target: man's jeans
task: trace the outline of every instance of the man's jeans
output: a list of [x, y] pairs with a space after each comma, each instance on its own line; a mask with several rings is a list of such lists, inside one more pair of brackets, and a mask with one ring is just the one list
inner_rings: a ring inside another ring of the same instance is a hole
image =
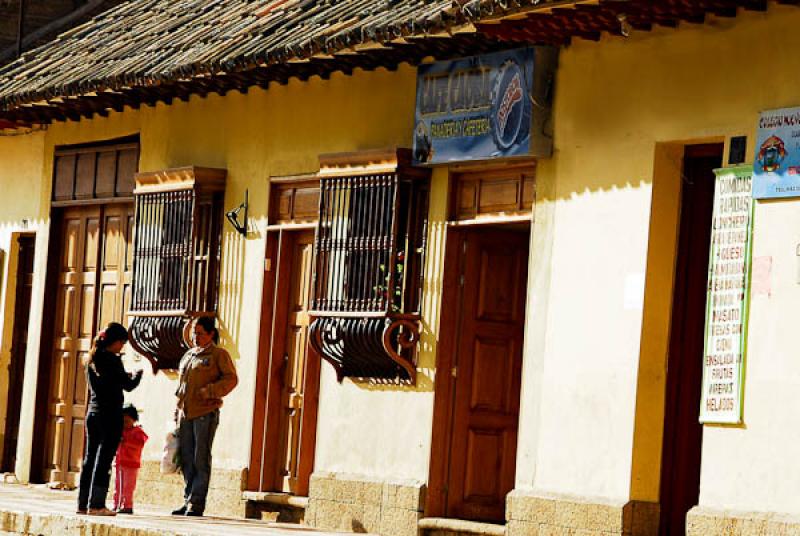
[[86, 438], [85, 455], [81, 469], [78, 508], [82, 510], [87, 508], [98, 509], [104, 508], [109, 485], [111, 466], [121, 438], [123, 425], [123, 419], [121, 414], [114, 414], [108, 415], [89, 411], [86, 418], [85, 425]]
[[212, 446], [219, 419], [219, 409], [195, 419], [183, 419], [180, 424], [179, 433], [181, 464], [185, 485], [185, 500], [188, 510], [202, 513], [205, 507], [208, 492], [212, 461]]

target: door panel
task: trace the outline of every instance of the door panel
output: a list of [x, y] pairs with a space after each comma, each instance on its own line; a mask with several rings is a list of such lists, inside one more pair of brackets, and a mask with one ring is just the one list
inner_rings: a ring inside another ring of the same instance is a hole
[[7, 412], [3, 448], [2, 463], [0, 467], [1, 472], [13, 472], [15, 468], [21, 407], [28, 334], [33, 279], [35, 248], [35, 238], [31, 236], [23, 236], [18, 239], [19, 251], [18, 256], [17, 279], [14, 312], [14, 321], [9, 369], [9, 385], [7, 401]]
[[314, 458], [320, 367], [320, 359], [308, 345], [308, 336], [314, 234], [313, 230], [303, 231], [279, 231], [269, 234], [267, 242], [267, 261], [263, 302], [261, 359], [257, 375], [250, 476], [247, 487], [255, 491], [279, 491], [301, 496], [307, 495]]
[[313, 232], [306, 232], [297, 235], [291, 244], [291, 265], [288, 273], [291, 280], [289, 287], [284, 366], [282, 400], [284, 411], [281, 427], [281, 452], [285, 452], [281, 469], [281, 491], [297, 493], [301, 434], [303, 417], [305, 384], [308, 353], [308, 338], [310, 293], [313, 258]]
[[518, 428], [524, 311], [526, 293], [529, 233], [525, 232], [493, 230], [466, 231], [463, 238], [461, 301], [461, 319], [459, 323], [456, 356], [454, 360], [455, 387], [449, 476], [447, 488], [447, 516], [465, 519], [502, 522], [505, 518], [505, 495], [513, 489]]
[[82, 441], [82, 437], [73, 437], [74, 427], [73, 418], [74, 410], [81, 411], [80, 397], [76, 401], [76, 389], [85, 388], [85, 380], [80, 370], [79, 343], [81, 338], [90, 337], [94, 314], [93, 295], [93, 266], [97, 252], [87, 251], [97, 244], [100, 208], [87, 208], [68, 211], [64, 215], [61, 263], [58, 280], [57, 324], [53, 358], [53, 381], [50, 393], [50, 428], [48, 444], [50, 449], [49, 481], [74, 484], [74, 475], [70, 475], [72, 443]]
[[45, 477], [51, 482], [74, 486], [77, 482], [83, 450], [85, 413], [87, 408], [87, 383], [82, 360], [87, 357], [99, 324], [123, 318], [123, 286], [118, 282], [130, 280], [128, 262], [124, 262], [131, 240], [129, 224], [133, 206], [120, 206], [76, 208], [63, 212], [60, 261], [55, 302], [55, 322], [47, 430]]
[[130, 243], [131, 227], [130, 211], [128, 207], [109, 207], [104, 213], [104, 239], [102, 245], [101, 259], [99, 303], [99, 319], [97, 323], [98, 328], [106, 325], [111, 321], [123, 322], [122, 314], [127, 311], [126, 304], [126, 294], [130, 295], [130, 282], [131, 276], [128, 244]]

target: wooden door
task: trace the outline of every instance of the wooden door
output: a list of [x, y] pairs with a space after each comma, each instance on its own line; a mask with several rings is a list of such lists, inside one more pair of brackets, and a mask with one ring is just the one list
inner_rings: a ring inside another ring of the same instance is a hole
[[131, 238], [133, 226], [133, 212], [130, 206], [111, 206], [103, 210], [103, 235], [99, 275], [98, 310], [99, 317], [96, 324], [99, 329], [105, 326], [112, 321], [120, 322], [127, 326], [127, 313], [129, 309], [131, 296], [132, 264], [133, 253], [131, 245]]
[[247, 489], [257, 491], [279, 491], [301, 496], [307, 495], [314, 457], [320, 369], [320, 360], [308, 343], [309, 311], [310, 307], [314, 230], [272, 232], [268, 238], [266, 283], [263, 298], [265, 308], [262, 317], [262, 343], [260, 364], [257, 375], [250, 476]]
[[112, 320], [122, 321], [126, 299], [126, 285], [130, 284], [129, 255], [131, 237], [132, 205], [109, 207], [98, 206], [68, 209], [62, 215], [58, 270], [55, 299], [55, 323], [52, 360], [51, 364], [47, 430], [45, 479], [73, 488], [77, 482], [83, 451], [84, 433], [83, 428], [87, 405], [87, 382], [82, 362], [87, 355], [100, 323]]
[[661, 480], [661, 507], [660, 532], [661, 536], [681, 536], [685, 534], [686, 513], [699, 502], [700, 473], [703, 427], [699, 422], [702, 382], [702, 368], [705, 339], [705, 318], [709, 256], [715, 185], [714, 170], [722, 165], [723, 144], [687, 146], [684, 164], [684, 175], [677, 263], [673, 303], [670, 349], [667, 366], [667, 385]]
[[300, 465], [301, 435], [303, 418], [305, 386], [309, 349], [308, 338], [309, 316], [311, 293], [311, 280], [313, 261], [313, 248], [314, 234], [312, 230], [295, 235], [287, 252], [291, 257], [290, 268], [286, 275], [290, 280], [288, 294], [283, 362], [281, 402], [284, 410], [281, 421], [281, 440], [279, 451], [283, 453], [279, 474], [281, 491], [293, 493], [298, 492]]
[[451, 372], [455, 379], [449, 477], [447, 487], [447, 516], [464, 519], [497, 522], [505, 521], [505, 498], [514, 486], [519, 407], [529, 242], [529, 233], [488, 229], [465, 232], [462, 243], [460, 319], [458, 323], [454, 366]]
[[14, 321], [9, 369], [9, 385], [7, 401], [7, 409], [2, 460], [0, 467], [0, 472], [14, 472], [15, 468], [24, 375], [33, 280], [35, 249], [35, 236], [22, 236], [17, 239], [18, 247], [18, 256]]

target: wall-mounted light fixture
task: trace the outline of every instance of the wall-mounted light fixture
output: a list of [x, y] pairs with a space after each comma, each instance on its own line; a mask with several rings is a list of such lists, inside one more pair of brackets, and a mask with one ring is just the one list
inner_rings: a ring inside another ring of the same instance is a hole
[[[249, 191], [246, 189], [244, 202], [242, 203], [236, 208], [226, 212], [226, 217], [231, 224], [241, 235], [246, 236], [247, 234], [248, 208], [248, 203]], [[242, 220], [239, 220], [241, 214]]]
[[627, 18], [627, 14], [621, 13], [616, 16], [620, 24], [620, 34], [624, 37], [629, 37], [632, 29], [631, 25]]

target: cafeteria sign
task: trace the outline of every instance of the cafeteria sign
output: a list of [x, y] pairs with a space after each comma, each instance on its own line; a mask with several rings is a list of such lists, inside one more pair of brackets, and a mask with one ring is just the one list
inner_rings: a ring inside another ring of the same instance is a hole
[[530, 155], [534, 49], [526, 48], [423, 65], [418, 68], [415, 126], [413, 149], [415, 163], [426, 164]]
[[717, 170], [708, 278], [702, 392], [700, 423], [738, 424], [742, 422], [742, 407], [749, 307], [753, 206], [752, 194], [753, 175], [750, 165]]
[[756, 155], [754, 161], [754, 174], [753, 197], [759, 199], [794, 197], [800, 196], [800, 108], [786, 108], [761, 113], [756, 141]]

